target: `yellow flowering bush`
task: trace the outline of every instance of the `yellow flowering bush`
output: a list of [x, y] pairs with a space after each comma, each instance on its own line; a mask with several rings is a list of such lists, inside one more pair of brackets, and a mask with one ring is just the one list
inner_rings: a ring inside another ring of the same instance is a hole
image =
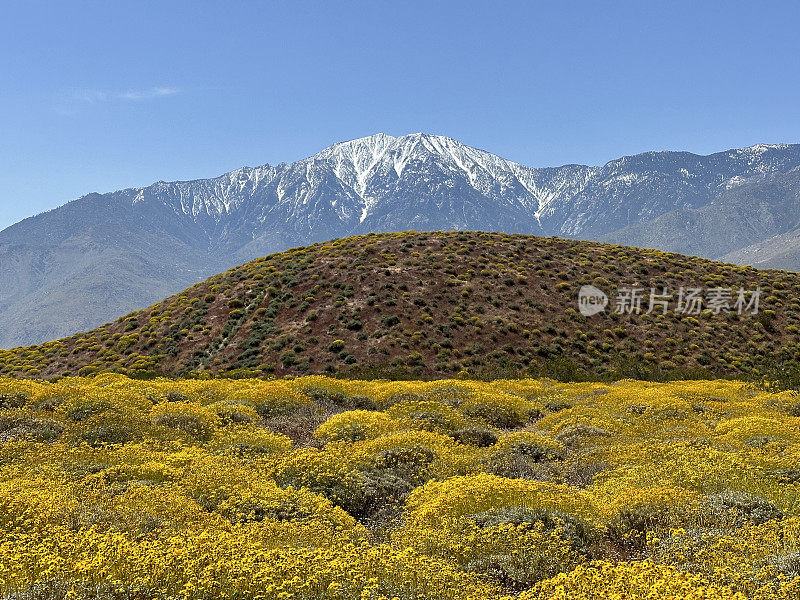
[[479, 420], [489, 425], [500, 428], [513, 428], [523, 426], [541, 415], [541, 405], [527, 400], [517, 395], [506, 393], [493, 393], [479, 392], [473, 394], [457, 407], [465, 415], [473, 419]]
[[571, 572], [559, 574], [553, 578], [535, 585], [532, 590], [525, 592], [519, 596], [519, 600], [587, 600], [604, 599], [615, 600], [632, 599], [651, 600], [745, 600], [744, 596], [725, 587], [711, 584], [699, 576], [682, 572], [668, 566], [658, 565], [651, 562], [619, 563], [604, 561], [588, 566], [580, 566]]
[[208, 444], [208, 449], [218, 453], [222, 453], [244, 457], [263, 457], [270, 454], [290, 451], [293, 443], [287, 436], [250, 425], [236, 425], [217, 430]]
[[499, 508], [520, 507], [558, 511], [588, 521], [595, 519], [597, 511], [591, 498], [587, 493], [573, 489], [566, 485], [520, 479], [510, 479], [484, 473], [474, 475], [453, 477], [443, 481], [434, 481], [418, 488], [412, 493], [407, 502], [408, 523], [415, 527], [434, 526], [443, 519], [461, 517]]
[[200, 440], [205, 441], [211, 438], [221, 423], [219, 415], [207, 407], [188, 402], [169, 402], [155, 406], [150, 413], [152, 423], [178, 430]]
[[434, 528], [422, 528], [415, 525], [399, 529], [393, 537], [394, 545], [409, 547], [422, 554], [451, 562], [465, 571], [484, 575], [510, 591], [518, 591], [529, 587], [537, 581], [574, 568], [585, 559], [581, 547], [570, 537], [577, 532], [572, 530], [572, 523], [558, 517], [532, 511], [527, 514], [519, 512], [488, 511], [473, 518], [464, 517], [440, 521]]
[[800, 596], [800, 420], [795, 393], [770, 391], [735, 381], [564, 383], [546, 380], [356, 381], [315, 376], [276, 380], [235, 379], [138, 380], [115, 374], [52, 381], [0, 379], [0, 599], [39, 598], [113, 600], [120, 598], [193, 599], [466, 600], [676, 599], [795, 600]]
[[492, 449], [493, 453], [504, 453], [515, 452], [530, 456], [537, 460], [554, 460], [563, 456], [565, 450], [563, 444], [557, 440], [547, 436], [530, 431], [519, 431], [506, 434], [502, 436]]
[[390, 407], [386, 412], [390, 416], [410, 428], [434, 431], [450, 432], [467, 427], [470, 423], [462, 414], [452, 407], [436, 400], [425, 400], [405, 399]]
[[354, 442], [375, 437], [401, 428], [399, 423], [389, 415], [379, 412], [361, 410], [345, 411], [331, 417], [315, 431], [315, 437], [325, 441], [333, 441], [338, 440]]

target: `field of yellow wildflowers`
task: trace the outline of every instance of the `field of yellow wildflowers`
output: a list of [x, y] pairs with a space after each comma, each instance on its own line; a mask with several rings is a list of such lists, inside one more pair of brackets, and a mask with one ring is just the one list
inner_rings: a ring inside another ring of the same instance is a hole
[[274, 380], [134, 380], [118, 374], [50, 381], [0, 379], [0, 598], [227, 599], [433, 600], [446, 599], [795, 599], [800, 597], [800, 396], [731, 381], [636, 382], [561, 384], [549, 380], [397, 382], [336, 380], [317, 376]]

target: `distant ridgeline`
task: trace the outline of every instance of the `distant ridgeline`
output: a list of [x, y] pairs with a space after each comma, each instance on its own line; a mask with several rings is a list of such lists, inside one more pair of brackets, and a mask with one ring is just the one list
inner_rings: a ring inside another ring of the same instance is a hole
[[380, 134], [337, 143], [312, 156], [287, 164], [244, 167], [210, 179], [164, 182], [102, 194], [92, 193], [0, 231], [0, 349], [37, 344], [92, 329], [131, 311], [141, 309], [210, 276], [253, 259], [316, 242], [363, 234], [402, 231], [480, 230], [590, 240], [657, 249], [737, 264], [800, 271], [800, 145], [759, 145], [702, 156], [686, 152], [652, 152], [618, 158], [598, 167], [574, 164], [545, 168], [528, 167], [446, 137], [419, 133], [397, 137]]
[[[257, 259], [213, 277], [159, 303], [94, 330], [49, 343], [0, 352], [0, 375], [47, 378], [112, 371], [137, 376], [277, 376], [321, 373], [363, 377], [407, 378], [548, 376], [568, 380], [631, 377], [650, 379], [714, 376], [757, 378], [797, 372], [800, 313], [800, 274], [759, 270], [657, 251], [592, 242], [481, 232], [407, 232], [358, 236], [298, 248]], [[590, 317], [579, 313], [578, 290], [591, 285], [609, 298], [606, 308]], [[651, 287], [666, 301], [651, 306]], [[760, 295], [757, 313], [751, 300], [757, 289]], [[617, 300], [632, 293], [637, 303]], [[690, 293], [700, 302], [687, 307]], [[740, 304], [743, 292], [750, 306]]]

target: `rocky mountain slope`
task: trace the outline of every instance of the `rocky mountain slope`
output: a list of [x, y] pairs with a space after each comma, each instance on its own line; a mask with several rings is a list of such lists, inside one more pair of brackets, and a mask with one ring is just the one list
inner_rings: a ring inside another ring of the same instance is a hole
[[[186, 375], [206, 372], [251, 375], [323, 373], [404, 377], [548, 375], [569, 378], [588, 374], [638, 377], [731, 375], [756, 376], [779, 360], [790, 366], [800, 352], [800, 275], [783, 271], [763, 271], [674, 254], [592, 242], [495, 233], [457, 232], [409, 232], [360, 236], [299, 248], [258, 259], [213, 277], [159, 303], [87, 333], [40, 345], [0, 352], [0, 375], [47, 377], [111, 371], [139, 374]], [[732, 294], [724, 309], [710, 312], [679, 312], [678, 304], [680, 288], [727, 289]], [[604, 312], [588, 317], [578, 311], [578, 292], [584, 285], [593, 285], [608, 294], [609, 304]], [[644, 287], [642, 314], [616, 313], [616, 297], [628, 287]], [[734, 309], [738, 288], [752, 291], [761, 286], [759, 313]], [[648, 315], [650, 287], [673, 294], [666, 315], [660, 305]]]
[[[523, 166], [442, 136], [419, 134], [396, 137], [379, 134], [331, 146], [314, 156], [289, 164], [240, 169], [213, 179], [155, 184], [147, 187], [86, 196], [57, 209], [29, 218], [0, 233], [0, 348], [43, 341], [91, 327], [152, 302], [230, 266], [286, 248], [356, 234], [405, 230], [482, 230], [594, 239], [686, 252], [711, 258], [726, 255], [737, 261], [737, 251], [750, 248], [741, 260], [770, 267], [769, 247], [758, 249], [763, 240], [788, 233], [797, 228], [797, 185], [800, 145], [762, 145], [705, 156], [681, 152], [659, 152], [621, 158], [598, 168], [578, 165], [539, 169]], [[773, 264], [785, 268], [800, 267], [800, 257], [790, 248]]]

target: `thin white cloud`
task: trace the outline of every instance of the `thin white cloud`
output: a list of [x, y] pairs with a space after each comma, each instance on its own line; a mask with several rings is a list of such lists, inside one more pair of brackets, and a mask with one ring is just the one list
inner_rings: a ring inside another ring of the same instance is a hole
[[175, 95], [181, 91], [177, 88], [171, 87], [154, 87], [145, 89], [133, 89], [122, 92], [112, 92], [93, 89], [83, 89], [73, 90], [70, 95], [73, 100], [79, 101], [84, 103], [93, 104], [104, 102], [122, 101], [123, 102], [137, 102], [157, 99]]
[[177, 88], [167, 87], [156, 87], [144, 90], [132, 90], [116, 95], [120, 100], [137, 101], [155, 99], [174, 95], [180, 92]]

